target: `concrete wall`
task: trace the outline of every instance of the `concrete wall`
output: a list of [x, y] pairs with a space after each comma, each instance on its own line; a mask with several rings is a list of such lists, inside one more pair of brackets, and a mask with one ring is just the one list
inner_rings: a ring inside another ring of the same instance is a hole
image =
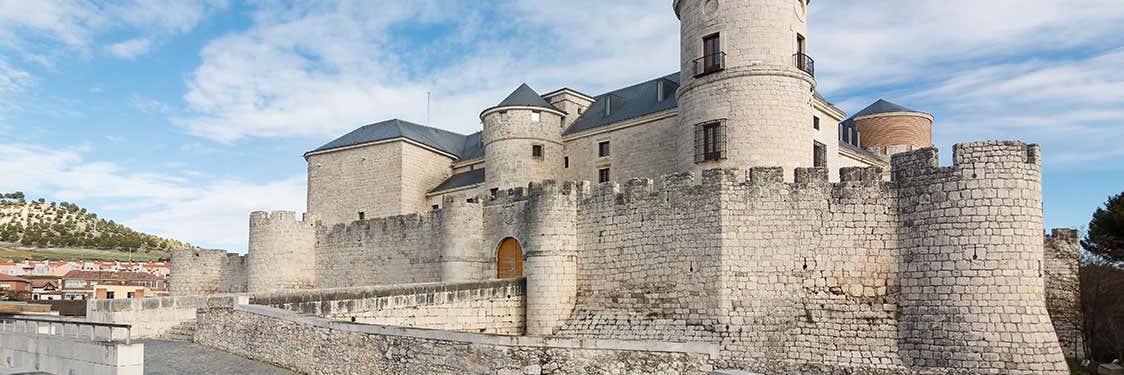
[[256, 360], [267, 362], [302, 373], [331, 374], [373, 373], [380, 374], [573, 374], [705, 374], [712, 370], [711, 358], [717, 351], [716, 345], [703, 343], [683, 344], [644, 341], [586, 340], [518, 336], [502, 336], [347, 323], [314, 317], [304, 317], [285, 310], [253, 305], [214, 306], [201, 311], [196, 339], [197, 343]]
[[1077, 230], [1072, 229], [1054, 229], [1045, 239], [1045, 257], [1044, 262], [1046, 305], [1065, 358], [1081, 360], [1085, 358], [1083, 329], [1084, 319], [1080, 301], [1079, 252], [1080, 248]]
[[168, 287], [171, 295], [198, 295], [203, 294], [245, 292], [246, 288], [246, 272], [245, 257], [221, 250], [183, 249], [171, 251], [171, 270]]
[[134, 339], [157, 337], [168, 332], [171, 328], [196, 318], [196, 310], [207, 297], [203, 296], [174, 296], [170, 297], [153, 297], [137, 299], [87, 300], [86, 320], [94, 322], [132, 324], [131, 332]]
[[509, 335], [521, 335], [524, 331], [525, 286], [522, 278], [449, 284], [435, 283], [396, 285], [271, 293], [254, 295], [250, 300], [252, 304], [277, 307], [305, 314], [361, 323]]
[[127, 343], [116, 341], [90, 341], [88, 335], [83, 338], [79, 338], [17, 332], [11, 331], [12, 327], [0, 330], [0, 372], [15, 371], [14, 373], [38, 373], [92, 375], [143, 375], [144, 343]]

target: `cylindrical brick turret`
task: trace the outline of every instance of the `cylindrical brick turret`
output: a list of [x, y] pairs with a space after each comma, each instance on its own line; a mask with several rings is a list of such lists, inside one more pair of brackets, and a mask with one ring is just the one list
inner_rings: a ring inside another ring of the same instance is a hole
[[255, 210], [250, 217], [250, 228], [247, 259], [247, 288], [249, 292], [259, 292], [292, 289], [307, 289], [314, 287], [315, 273], [315, 255], [316, 231], [312, 220], [297, 221], [294, 211], [274, 211], [270, 213]]
[[886, 155], [892, 155], [898, 153], [932, 146], [932, 127], [934, 119], [932, 115], [914, 110], [883, 100], [879, 100], [854, 116], [854, 122], [860, 133], [860, 145], [864, 148]]
[[482, 138], [485, 148], [486, 170], [485, 184], [487, 188], [507, 189], [515, 187], [526, 186], [530, 183], [553, 178], [564, 165], [561, 134], [565, 113], [553, 107], [524, 83], [498, 105], [482, 112], [483, 130]]
[[919, 370], [944, 371], [958, 369], [974, 373], [1033, 374], [1067, 374], [1066, 365], [1046, 308], [1044, 288], [1042, 200], [1039, 147], [1018, 142], [995, 141], [955, 145], [953, 168], [937, 168], [937, 153], [932, 147], [893, 156], [893, 177], [899, 191], [897, 204], [901, 227], [899, 352], [907, 365]]
[[[806, 54], [807, 2], [798, 0], [675, 0], [673, 5], [681, 23], [681, 84], [677, 94], [679, 104], [677, 149], [680, 169], [699, 173], [703, 170], [719, 168], [783, 167], [787, 179], [791, 181], [796, 167], [812, 167], [814, 162], [813, 117], [814, 63]], [[710, 124], [718, 124], [715, 131]]]

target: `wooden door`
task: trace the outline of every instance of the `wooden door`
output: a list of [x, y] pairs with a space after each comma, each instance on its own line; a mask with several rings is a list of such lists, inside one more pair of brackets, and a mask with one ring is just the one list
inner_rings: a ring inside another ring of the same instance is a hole
[[520, 245], [516, 239], [510, 237], [501, 241], [497, 253], [497, 278], [502, 279], [517, 278], [522, 276], [523, 272], [523, 267], [522, 250]]

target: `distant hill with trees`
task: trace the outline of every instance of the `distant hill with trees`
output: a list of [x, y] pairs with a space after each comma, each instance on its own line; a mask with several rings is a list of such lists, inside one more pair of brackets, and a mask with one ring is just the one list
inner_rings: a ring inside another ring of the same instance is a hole
[[44, 199], [28, 200], [23, 191], [12, 193], [0, 193], [0, 241], [26, 247], [38, 247], [81, 248], [114, 250], [132, 253], [145, 253], [153, 255], [166, 255], [170, 249], [194, 247], [187, 243], [139, 232], [119, 223], [100, 217], [96, 214], [71, 202], [48, 202]]

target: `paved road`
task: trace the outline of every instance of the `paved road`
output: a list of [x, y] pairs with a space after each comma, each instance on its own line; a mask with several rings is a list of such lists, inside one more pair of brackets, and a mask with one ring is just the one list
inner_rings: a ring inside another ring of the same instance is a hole
[[209, 375], [213, 374], [252, 375], [262, 374], [295, 375], [293, 372], [270, 365], [190, 343], [174, 341], [146, 340], [144, 344], [145, 361], [144, 366], [144, 374], [198, 374]]

